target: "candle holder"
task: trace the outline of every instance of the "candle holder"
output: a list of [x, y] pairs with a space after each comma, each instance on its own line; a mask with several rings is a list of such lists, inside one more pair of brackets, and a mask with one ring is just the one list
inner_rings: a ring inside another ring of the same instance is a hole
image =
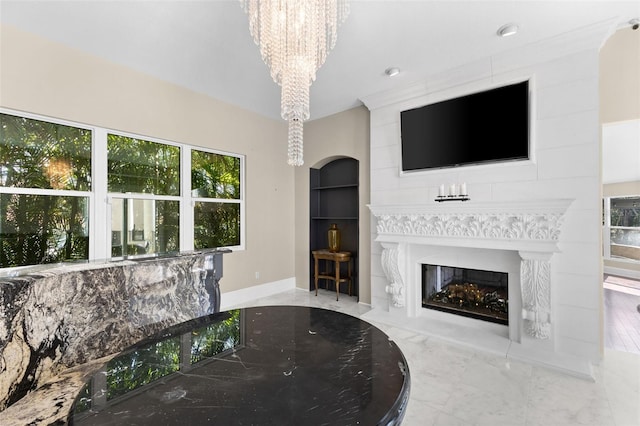
[[462, 201], [462, 202], [471, 200], [469, 199], [471, 198], [467, 195], [450, 195], [446, 196], [437, 196], [435, 199], [436, 202], [453, 201]]
[[453, 183], [449, 185], [449, 194], [445, 196], [445, 185], [441, 184], [439, 187], [438, 195], [434, 201], [440, 202], [445, 201], [467, 201], [470, 199], [468, 195], [466, 182], [462, 182], [464, 183], [458, 184]]

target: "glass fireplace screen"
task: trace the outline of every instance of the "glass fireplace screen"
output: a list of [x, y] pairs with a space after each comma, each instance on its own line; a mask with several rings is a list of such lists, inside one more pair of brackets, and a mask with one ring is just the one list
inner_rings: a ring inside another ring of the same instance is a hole
[[446, 266], [423, 264], [422, 269], [422, 307], [429, 309], [433, 309], [501, 324], [508, 325], [508, 273], [488, 271]]

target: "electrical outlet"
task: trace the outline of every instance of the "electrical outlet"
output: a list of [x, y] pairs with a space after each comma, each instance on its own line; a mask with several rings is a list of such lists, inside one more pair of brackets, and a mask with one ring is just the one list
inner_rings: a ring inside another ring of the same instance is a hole
[[260, 279], [260, 272], [256, 271], [255, 274], [255, 278], [256, 280]]

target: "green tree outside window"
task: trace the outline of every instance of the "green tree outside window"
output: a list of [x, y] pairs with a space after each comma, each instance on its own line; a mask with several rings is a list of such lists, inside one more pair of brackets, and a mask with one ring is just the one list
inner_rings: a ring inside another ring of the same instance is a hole
[[[241, 183], [243, 164], [241, 156], [217, 153], [186, 147], [191, 154], [191, 167], [181, 171], [181, 145], [150, 141], [139, 138], [108, 133], [96, 132], [97, 153], [107, 147], [107, 158], [94, 158], [94, 131], [77, 126], [23, 117], [9, 113], [0, 113], [0, 268], [14, 267], [89, 258], [90, 237], [99, 234], [101, 242], [105, 231], [111, 230], [111, 255], [116, 257], [131, 255], [172, 252], [191, 248], [191, 239], [187, 239], [187, 247], [181, 247], [180, 211], [186, 202], [193, 206], [194, 229], [181, 230], [194, 235], [193, 248], [198, 249], [241, 245], [244, 196]], [[111, 223], [89, 224], [90, 206], [105, 207], [104, 202], [110, 203]], [[107, 168], [107, 193], [93, 182], [92, 164]], [[191, 194], [182, 194], [181, 173], [191, 172]], [[104, 249], [93, 247], [98, 255], [108, 256]]]
[[[15, 188], [15, 191], [3, 192], [0, 197], [0, 268], [57, 262], [72, 259], [87, 259], [89, 245], [88, 196], [55, 195], [65, 191], [91, 191], [91, 166], [92, 132], [85, 129], [0, 113], [0, 187]], [[45, 194], [28, 193], [29, 190], [47, 190]]]
[[[614, 257], [623, 257], [632, 260], [640, 261], [640, 257], [637, 254], [637, 250], [640, 246], [640, 197], [636, 196], [630, 196], [628, 197], [619, 197], [610, 199], [610, 232], [611, 252]], [[620, 248], [624, 246], [637, 249], [631, 250]]]
[[108, 192], [133, 193], [180, 196], [180, 148], [176, 146], [147, 141], [130, 137], [108, 134]]
[[241, 221], [241, 214], [239, 201], [241, 197], [241, 173], [240, 158], [221, 154], [192, 150], [191, 165], [192, 197], [199, 199], [194, 203], [194, 248], [198, 249], [240, 245]]

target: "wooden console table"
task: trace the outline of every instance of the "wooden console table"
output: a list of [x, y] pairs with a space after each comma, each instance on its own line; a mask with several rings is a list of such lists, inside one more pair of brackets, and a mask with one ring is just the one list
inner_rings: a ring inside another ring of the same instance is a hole
[[[335, 282], [336, 292], [336, 301], [339, 297], [340, 282], [348, 282], [348, 293], [351, 297], [352, 274], [351, 273], [351, 253], [346, 251], [334, 252], [325, 249], [323, 250], [316, 250], [312, 251], [315, 269], [314, 270], [315, 292], [317, 297], [318, 289], [318, 280], [321, 279], [333, 280]], [[334, 262], [334, 273], [331, 275], [329, 271], [325, 272], [319, 272], [319, 261], [322, 260]], [[345, 277], [341, 277], [340, 272], [340, 263], [346, 262], [348, 266], [348, 275]]]

